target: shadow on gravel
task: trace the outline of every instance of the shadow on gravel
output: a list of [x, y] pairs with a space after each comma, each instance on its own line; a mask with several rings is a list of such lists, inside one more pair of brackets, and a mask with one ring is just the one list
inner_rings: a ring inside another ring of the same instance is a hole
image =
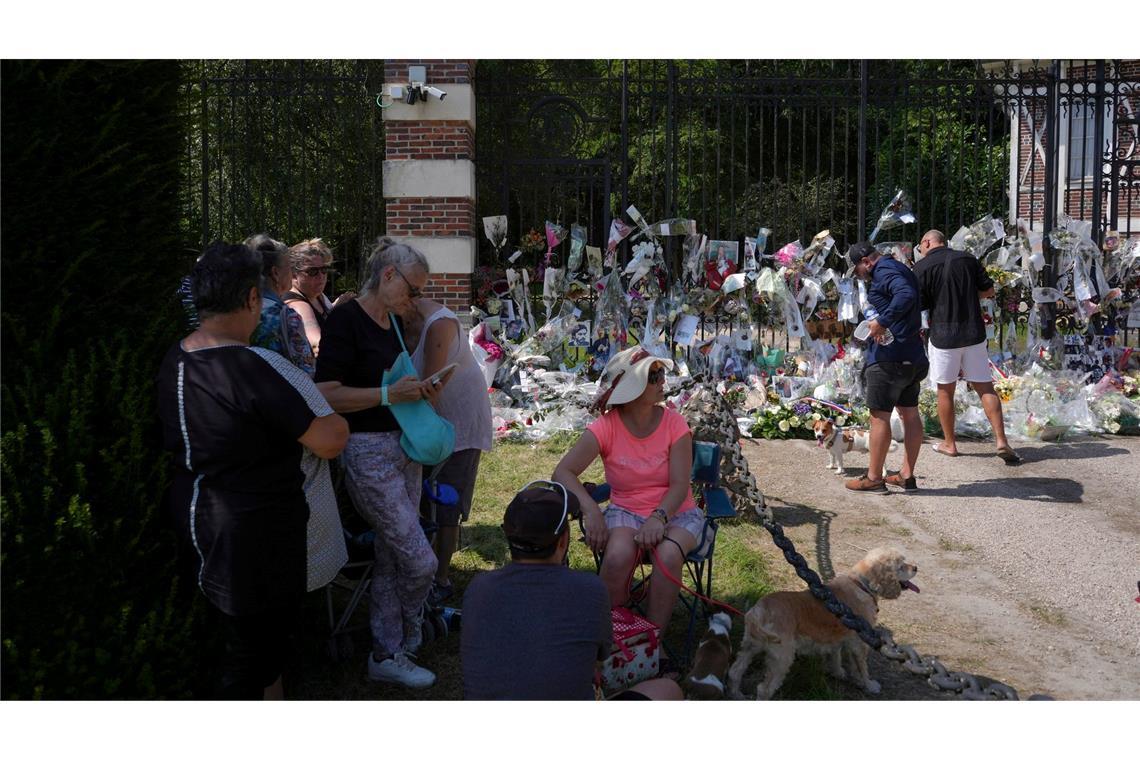
[[[817, 572], [825, 582], [835, 577], [830, 554], [830, 523], [837, 513], [818, 509], [802, 504], [785, 502], [769, 495], [768, 499], [774, 519], [782, 528], [792, 528], [811, 524], [815, 529], [815, 552], [817, 559]], [[802, 547], [796, 549], [802, 554]]]
[[1015, 478], [1010, 477], [962, 484], [954, 488], [923, 488], [918, 492], [918, 496], [940, 496], [982, 498], [1004, 498], [1043, 502], [1077, 504], [1082, 503], [1084, 488], [1081, 483], [1067, 478], [1037, 478], [1033, 477]]
[[1120, 455], [1127, 455], [1131, 453], [1128, 449], [1114, 446], [1108, 443], [1084, 439], [1073, 443], [1060, 443], [1052, 445], [1033, 448], [1020, 448], [1016, 449], [1023, 459], [1022, 464], [1041, 461], [1058, 460], [1096, 459]]

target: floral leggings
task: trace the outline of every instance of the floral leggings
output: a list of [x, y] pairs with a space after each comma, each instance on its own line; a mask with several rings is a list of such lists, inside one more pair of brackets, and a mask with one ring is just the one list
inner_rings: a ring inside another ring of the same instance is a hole
[[419, 522], [418, 510], [422, 486], [422, 470], [420, 465], [408, 459], [400, 445], [400, 431], [392, 432], [352, 434], [343, 454], [347, 486], [356, 508], [377, 533], [374, 543], [375, 563], [371, 586], [370, 620], [374, 654], [379, 657], [402, 651], [414, 651], [421, 643], [422, 608], [428, 596], [437, 566], [437, 560]]

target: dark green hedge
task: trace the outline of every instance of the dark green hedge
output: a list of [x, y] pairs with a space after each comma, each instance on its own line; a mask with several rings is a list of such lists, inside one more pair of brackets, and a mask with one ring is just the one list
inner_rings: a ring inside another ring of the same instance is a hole
[[178, 62], [65, 62], [5, 61], [2, 65], [2, 257], [0, 305], [4, 359], [0, 369], [0, 414], [3, 422], [0, 536], [2, 687], [4, 698], [79, 698], [187, 696], [195, 691], [198, 668], [193, 643], [199, 602], [176, 582], [174, 540], [162, 527], [160, 503], [166, 483], [166, 462], [159, 447], [153, 381], [160, 357], [179, 332], [177, 304], [170, 294], [194, 256], [178, 238], [179, 159], [185, 149], [178, 110]]

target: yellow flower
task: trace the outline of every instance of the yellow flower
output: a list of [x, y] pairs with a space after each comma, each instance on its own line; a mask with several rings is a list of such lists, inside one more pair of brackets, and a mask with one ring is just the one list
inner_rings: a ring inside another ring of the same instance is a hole
[[781, 432], [788, 432], [790, 428], [789, 422], [786, 420], [782, 420], [778, 423], [778, 427]]

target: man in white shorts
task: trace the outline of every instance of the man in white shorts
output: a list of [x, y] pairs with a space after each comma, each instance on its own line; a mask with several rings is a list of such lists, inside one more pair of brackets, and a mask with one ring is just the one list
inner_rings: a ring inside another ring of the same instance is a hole
[[1017, 464], [1021, 459], [1010, 446], [1005, 434], [1001, 401], [994, 389], [987, 350], [987, 341], [980, 300], [994, 295], [994, 284], [979, 260], [969, 253], [949, 248], [944, 233], [933, 229], [925, 233], [919, 245], [919, 252], [924, 255], [914, 266], [913, 272], [919, 283], [922, 308], [929, 310], [929, 375], [937, 385], [939, 420], [945, 437], [942, 443], [933, 445], [934, 451], [949, 456], [958, 456], [954, 428], [955, 422], [954, 399], [957, 380], [966, 380], [980, 396], [985, 413], [994, 431], [998, 457], [1008, 464]]

